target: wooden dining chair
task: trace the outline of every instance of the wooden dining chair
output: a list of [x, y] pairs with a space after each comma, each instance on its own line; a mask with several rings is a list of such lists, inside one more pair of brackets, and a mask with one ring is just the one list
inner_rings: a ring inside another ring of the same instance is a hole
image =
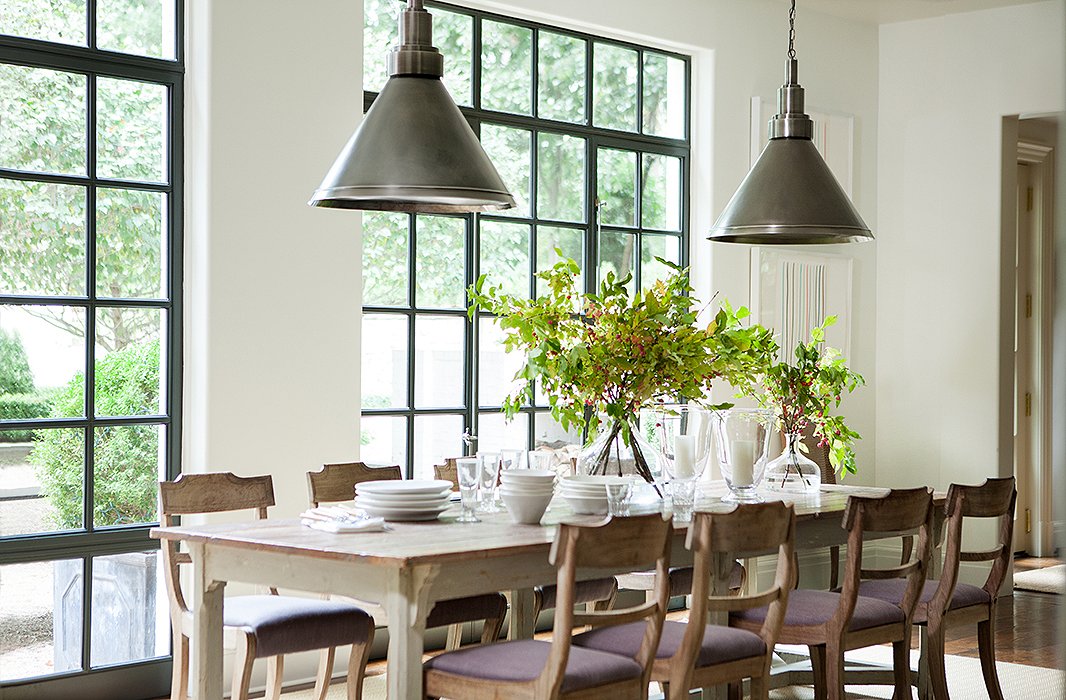
[[[467, 622], [484, 621], [481, 643], [495, 642], [499, 637], [507, 610], [507, 599], [499, 592], [436, 602], [427, 618], [426, 628], [449, 626], [446, 648], [455, 649], [461, 645], [463, 625]], [[356, 485], [371, 480], [397, 480], [403, 477], [399, 466], [370, 467], [361, 462], [348, 463], [324, 464], [321, 470], [307, 472], [310, 503], [315, 508], [321, 504], [350, 501], [354, 498]], [[369, 611], [379, 625], [387, 624], [384, 608], [376, 604], [359, 601], [359, 605]]]
[[456, 458], [445, 458], [444, 464], [433, 464], [434, 474], [435, 479], [451, 481], [453, 490], [457, 491], [459, 488]]
[[[663, 683], [670, 700], [688, 699], [691, 688], [706, 688], [723, 683], [733, 683], [737, 698], [744, 678], [751, 678], [751, 699], [767, 699], [770, 666], [794, 575], [795, 516], [793, 507], [778, 501], [760, 504], [739, 505], [729, 513], [695, 512], [689, 529], [686, 545], [693, 553], [692, 605], [687, 622], [665, 621], [652, 668], [651, 680]], [[777, 553], [777, 570], [772, 586], [759, 594], [713, 595], [712, 577], [722, 556], [763, 555], [769, 552]], [[574, 637], [573, 644], [581, 647], [630, 656], [642, 643], [642, 631], [637, 625], [630, 624], [596, 629]], [[766, 605], [767, 613], [759, 630], [755, 632], [707, 622], [710, 615], [755, 608]]]
[[[281, 596], [271, 587], [270, 594], [226, 597], [223, 608], [223, 629], [237, 647], [231, 698], [247, 699], [253, 663], [259, 657], [268, 661], [267, 697], [276, 700], [281, 694], [284, 654], [319, 649], [328, 649], [351, 644], [347, 675], [347, 696], [349, 700], [359, 700], [369, 653], [374, 636], [374, 624], [370, 615], [359, 607], [346, 602]], [[226, 473], [183, 474], [176, 480], [159, 482], [161, 521], [167, 527], [177, 525], [178, 516], [254, 509], [257, 519], [266, 519], [268, 507], [275, 505], [271, 476], [241, 477]], [[187, 605], [180, 586], [179, 564], [192, 563], [188, 553], [180, 552], [176, 540], [165, 540], [162, 544], [174, 639], [174, 657], [171, 700], [186, 700], [188, 688], [190, 635], [193, 628], [192, 612]], [[317, 700], [325, 700], [332, 672], [332, 653], [329, 668], [320, 669], [313, 696]]]
[[[879, 644], [892, 643], [895, 693], [897, 698], [910, 697], [909, 649], [911, 620], [924, 582], [930, 550], [933, 513], [931, 491], [924, 488], [893, 490], [883, 497], [849, 496], [842, 525], [848, 530], [847, 549], [842, 588], [839, 592], [803, 589], [793, 590], [790, 595], [779, 639], [779, 643], [807, 645], [810, 649], [816, 699], [844, 699], [844, 651]], [[867, 531], [878, 532], [881, 537], [918, 535], [916, 556], [905, 564], [884, 569], [868, 569], [863, 566], [863, 535]], [[860, 582], [864, 579], [905, 578], [904, 591], [900, 601], [895, 603], [859, 595]], [[757, 632], [765, 625], [770, 609], [762, 607], [731, 614], [731, 625]]]
[[[945, 632], [948, 626], [976, 623], [979, 654], [987, 692], [991, 700], [1003, 700], [995, 662], [995, 619], [998, 596], [1012, 560], [1013, 526], [1017, 492], [1014, 477], [987, 480], [978, 486], [952, 484], [948, 491], [946, 506], [946, 539], [942, 570], [939, 580], [926, 581], [911, 622], [924, 628], [922, 647], [929, 671], [929, 681], [936, 700], [948, 700], [949, 695], [945, 671]], [[967, 518], [994, 518], [999, 520], [995, 546], [978, 551], [962, 551], [963, 524]], [[859, 595], [895, 602], [900, 600], [904, 592], [898, 580], [871, 580], [860, 583]], [[981, 587], [957, 582], [961, 561], [993, 563], [984, 583]]]
[[[657, 513], [638, 517], [608, 519], [593, 525], [560, 524], [548, 559], [557, 569], [558, 604], [555, 608], [552, 641], [518, 640], [448, 652], [432, 658], [424, 664], [424, 686], [427, 697], [462, 698], [466, 700], [500, 700], [514, 698], [542, 700], [608, 698], [615, 700], [645, 700], [654, 651], [658, 643], [668, 599], [667, 575], [673, 525]], [[628, 609], [581, 613], [574, 613], [575, 574], [578, 568], [648, 568], [654, 565], [657, 575], [656, 599]], [[575, 626], [617, 625], [637, 622], [644, 630], [641, 643], [633, 656], [617, 655], [571, 645], [571, 636]]]

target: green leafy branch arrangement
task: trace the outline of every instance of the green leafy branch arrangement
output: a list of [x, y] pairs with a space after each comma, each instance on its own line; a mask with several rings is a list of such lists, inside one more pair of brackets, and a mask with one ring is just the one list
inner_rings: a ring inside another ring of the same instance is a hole
[[777, 347], [769, 330], [759, 325], [741, 325], [749, 311], [742, 307], [735, 310], [724, 300], [706, 328], [695, 325], [701, 310], [693, 297], [687, 270], [659, 258], [674, 271], [669, 277], [632, 296], [628, 290], [629, 276], [619, 279], [609, 272], [596, 294], [584, 294], [577, 288], [581, 272], [576, 262], [568, 258], [537, 274], [548, 290], [534, 300], [502, 293], [498, 287], [487, 288], [484, 274], [468, 291], [472, 316], [476, 308], [494, 314], [505, 334], [504, 349], [523, 351], [526, 361], [515, 377], [526, 382], [504, 402], [503, 412], [510, 418], [532, 399], [535, 379], [547, 395], [552, 416], [567, 430], [576, 427], [586, 428], [591, 439], [602, 413], [628, 445], [632, 445], [630, 424], [640, 407], [656, 400], [707, 396], [713, 380], [723, 379], [736, 386], [745, 378], [765, 371]]
[[863, 376], [848, 368], [846, 361], [838, 349], [825, 346], [825, 330], [837, 322], [837, 316], [828, 316], [821, 325], [812, 329], [810, 342], [797, 344], [794, 353], [795, 362], [771, 362], [760, 377], [749, 377], [747, 382], [734, 386], [743, 386], [748, 394], [755, 396], [761, 405], [775, 411], [779, 429], [786, 434], [800, 434], [811, 424], [820, 446], [827, 448], [830, 463], [840, 474], [857, 472], [853, 445], [855, 440], [861, 438], [860, 434], [848, 427], [841, 415], [831, 415], [831, 411], [839, 406], [844, 393], [849, 393], [865, 383]]

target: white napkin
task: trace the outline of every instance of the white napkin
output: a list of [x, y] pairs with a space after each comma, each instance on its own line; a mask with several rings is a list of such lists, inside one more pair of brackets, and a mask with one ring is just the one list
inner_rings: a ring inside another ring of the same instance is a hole
[[391, 529], [381, 517], [370, 517], [365, 514], [338, 507], [319, 507], [301, 513], [301, 521], [303, 525], [315, 529], [335, 533], [379, 532]]

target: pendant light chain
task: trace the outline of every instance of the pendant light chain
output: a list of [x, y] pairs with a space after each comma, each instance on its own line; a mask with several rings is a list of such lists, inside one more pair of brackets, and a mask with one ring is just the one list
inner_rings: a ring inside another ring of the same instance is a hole
[[789, 15], [789, 23], [790, 27], [789, 34], [789, 40], [788, 57], [790, 60], [794, 60], [796, 56], [794, 45], [795, 37], [795, 20], [796, 4], [795, 0], [792, 0]]

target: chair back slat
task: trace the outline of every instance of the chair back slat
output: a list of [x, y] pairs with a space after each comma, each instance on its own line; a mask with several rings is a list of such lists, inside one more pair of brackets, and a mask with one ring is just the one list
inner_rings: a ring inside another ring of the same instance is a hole
[[961, 508], [963, 517], [981, 517], [985, 518], [1000, 517], [1013, 511], [1012, 502], [1016, 493], [1014, 476], [1005, 478], [989, 479], [979, 486], [953, 484], [949, 487], [947, 513], [949, 518], [956, 508]]
[[164, 481], [159, 483], [161, 512], [165, 516], [214, 513], [251, 509], [261, 511], [275, 504], [271, 475], [240, 477], [227, 471], [195, 474], [183, 474], [171, 482]]
[[912, 531], [925, 525], [931, 505], [931, 491], [925, 487], [910, 489], [894, 489], [885, 497], [873, 497], [853, 496], [849, 497], [844, 518], [844, 527], [850, 531], [858, 509], [862, 509], [862, 531], [891, 534], [908, 534]]
[[[648, 515], [609, 519], [596, 526], [584, 526], [574, 529], [573, 555], [583, 568], [605, 568], [630, 567], [634, 570], [651, 568], [660, 555], [660, 542], [673, 525], [656, 512]], [[552, 549], [550, 562], [555, 564], [563, 537], [557, 537]], [[561, 530], [571, 526], [561, 525]]]
[[1000, 557], [1002, 552], [1002, 547], [997, 547], [992, 549], [979, 551], [960, 551], [959, 556], [959, 561], [972, 562], [992, 561]]
[[309, 499], [315, 508], [322, 503], [333, 503], [353, 500], [355, 496], [354, 488], [357, 484], [374, 480], [397, 480], [402, 478], [400, 466], [371, 467], [362, 462], [343, 463], [324, 464], [320, 470], [307, 473]]
[[[708, 528], [690, 527], [686, 545], [692, 551], [703, 550], [733, 553], [735, 557], [742, 558], [747, 554], [756, 555], [778, 549], [787, 538], [789, 529], [794, 526], [776, 501], [762, 504], [753, 504], [725, 513], [700, 513], [701, 518], [710, 517], [717, 526]], [[711, 539], [706, 542], [699, 540], [706, 537]]]
[[459, 490], [456, 458], [445, 458], [444, 464], [435, 464], [433, 468], [436, 479], [450, 481], [452, 484], [452, 490]]

